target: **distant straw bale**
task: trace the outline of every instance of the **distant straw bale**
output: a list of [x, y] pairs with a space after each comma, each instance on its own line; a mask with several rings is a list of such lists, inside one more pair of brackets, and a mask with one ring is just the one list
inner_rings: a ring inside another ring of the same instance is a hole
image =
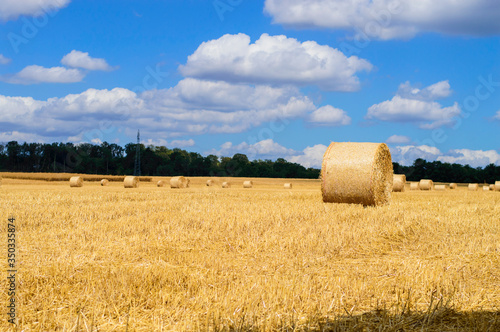
[[75, 176], [70, 178], [70, 187], [83, 187], [83, 181], [82, 177], [79, 176]]
[[449, 185], [450, 189], [457, 189], [457, 187], [458, 187], [456, 183], [450, 183]]
[[365, 206], [378, 206], [387, 204], [390, 202], [393, 185], [393, 170], [391, 156], [389, 149], [385, 143], [340, 143], [332, 142], [324, 154], [321, 171], [322, 193], [323, 201], [331, 203], [340, 203], [361, 204]]
[[496, 181], [495, 184], [495, 191], [500, 191], [500, 181]]
[[244, 181], [243, 186], [243, 188], [252, 188], [253, 186], [253, 181]]
[[213, 186], [214, 185], [214, 181], [210, 179], [208, 181], [207, 179], [206, 186]]
[[223, 182], [222, 184], [222, 188], [230, 188], [231, 186], [232, 185], [228, 182]]
[[285, 183], [284, 185], [284, 189], [292, 189], [293, 185], [292, 187], [292, 183]]
[[165, 181], [161, 180], [160, 179], [157, 183], [157, 187], [165, 187]]
[[468, 186], [468, 190], [471, 191], [477, 191], [479, 188], [479, 184], [475, 183], [470, 183]]
[[420, 186], [419, 182], [414, 182], [410, 183], [410, 190], [412, 191], [416, 190], [420, 190]]
[[493, 184], [489, 185], [490, 191], [495, 191], [495, 186], [496, 185]]
[[490, 189], [489, 185], [485, 185], [487, 186], [483, 186], [482, 190], [483, 188], [483, 191], [490, 191]]
[[446, 189], [446, 185], [435, 185], [434, 188], [434, 190], [439, 191], [445, 191]]
[[139, 184], [139, 178], [135, 176], [126, 176], [124, 180], [124, 188], [138, 188]]
[[186, 178], [182, 176], [179, 176], [171, 178], [170, 183], [171, 188], [178, 189], [188, 188], [189, 186], [189, 179]]
[[420, 186], [420, 190], [433, 190], [434, 188], [434, 184], [432, 180], [426, 179], [422, 179], [419, 184]]
[[393, 192], [404, 192], [405, 190], [406, 178], [405, 174], [394, 174], [393, 177]]

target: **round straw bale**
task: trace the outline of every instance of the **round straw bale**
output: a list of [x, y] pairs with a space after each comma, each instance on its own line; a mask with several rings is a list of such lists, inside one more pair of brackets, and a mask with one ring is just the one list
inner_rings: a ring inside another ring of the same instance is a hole
[[186, 188], [189, 188], [190, 186], [190, 179], [188, 178], [186, 178], [187, 181]]
[[231, 186], [232, 185], [228, 182], [223, 182], [222, 184], [222, 188], [230, 188]]
[[389, 204], [393, 185], [393, 170], [390, 151], [386, 144], [382, 143], [340, 143], [332, 142], [326, 151], [323, 158], [321, 173], [322, 196], [324, 202], [341, 203], [361, 204], [365, 206]]
[[457, 184], [455, 183], [450, 183], [449, 186], [450, 189], [457, 189]]
[[500, 181], [496, 181], [495, 184], [495, 191], [500, 191]]
[[393, 177], [393, 192], [403, 192], [405, 191], [406, 177], [404, 174], [394, 174]]
[[214, 185], [214, 181], [212, 180], [207, 180], [206, 185], [207, 186], [213, 186]]
[[468, 190], [471, 191], [477, 191], [479, 189], [479, 185], [476, 183], [470, 183], [468, 186]]
[[157, 187], [164, 187], [165, 185], [165, 181], [161, 180], [160, 179], [157, 183]]
[[489, 185], [490, 192], [491, 191], [495, 191], [495, 186], [496, 185], [493, 184]]
[[434, 188], [434, 190], [438, 191], [442, 191], [446, 190], [446, 185], [435, 185]]
[[485, 185], [487, 186], [483, 186], [483, 191], [489, 191], [490, 189], [489, 185]]
[[243, 188], [252, 188], [253, 186], [253, 181], [244, 181], [243, 186]]
[[410, 183], [410, 190], [420, 190], [420, 183], [418, 182], [414, 182]]
[[103, 186], [109, 186], [109, 180], [105, 179], [102, 179], [100, 183], [102, 187]]
[[179, 176], [171, 178], [170, 183], [171, 188], [178, 189], [186, 188], [189, 187], [189, 179], [186, 178], [182, 176]]
[[83, 181], [82, 177], [79, 176], [75, 176], [70, 178], [70, 187], [83, 187]]
[[284, 185], [284, 189], [292, 189], [293, 185], [292, 187], [292, 183], [285, 183]]
[[139, 178], [135, 176], [126, 176], [124, 180], [124, 187], [127, 188], [138, 188], [139, 184]]
[[432, 180], [426, 179], [422, 179], [419, 184], [420, 186], [420, 190], [433, 190], [434, 188], [434, 184]]

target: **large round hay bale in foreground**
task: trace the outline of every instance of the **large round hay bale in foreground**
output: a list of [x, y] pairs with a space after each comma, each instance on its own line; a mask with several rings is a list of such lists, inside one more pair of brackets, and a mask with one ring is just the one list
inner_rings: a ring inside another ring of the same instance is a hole
[[231, 186], [232, 185], [228, 182], [223, 182], [222, 184], [222, 188], [230, 188]]
[[100, 183], [102, 187], [103, 186], [109, 186], [109, 180], [105, 179], [102, 179]]
[[483, 186], [483, 191], [490, 191], [490, 188], [488, 184], [487, 186]]
[[186, 178], [182, 176], [179, 176], [171, 178], [170, 183], [171, 188], [178, 189], [188, 188], [189, 186], [189, 179]]
[[410, 190], [412, 191], [416, 190], [420, 190], [420, 186], [419, 182], [414, 182], [410, 183]]
[[161, 180], [160, 179], [157, 183], [157, 187], [164, 187], [165, 185], [165, 181]]
[[82, 177], [79, 176], [75, 176], [70, 178], [70, 187], [83, 187], [83, 181]]
[[139, 178], [135, 176], [126, 176], [124, 180], [124, 187], [127, 188], [138, 188], [139, 184]]
[[432, 180], [426, 179], [422, 179], [419, 184], [420, 188], [420, 190], [433, 190], [434, 188], [434, 184]]
[[284, 189], [292, 189], [292, 183], [285, 183], [284, 185]]
[[455, 183], [450, 183], [449, 186], [450, 189], [457, 189], [457, 184]]
[[479, 185], [476, 183], [470, 183], [468, 186], [468, 190], [471, 191], [477, 191], [479, 189]]
[[243, 188], [252, 188], [253, 186], [253, 181], [244, 181], [243, 186]]
[[435, 185], [434, 188], [434, 190], [439, 191], [445, 191], [446, 189], [446, 185]]
[[496, 181], [495, 184], [495, 191], [500, 191], [500, 181]]
[[393, 185], [393, 170], [391, 156], [389, 149], [385, 143], [340, 143], [332, 142], [329, 146], [324, 155], [322, 164], [321, 175], [322, 196], [324, 202], [335, 203], [340, 203], [361, 204], [365, 206], [378, 206], [387, 204], [390, 202]]
[[212, 180], [207, 180], [206, 185], [207, 186], [213, 186], [214, 185], [214, 181]]
[[405, 174], [394, 174], [393, 177], [393, 192], [404, 192], [405, 190], [406, 178]]

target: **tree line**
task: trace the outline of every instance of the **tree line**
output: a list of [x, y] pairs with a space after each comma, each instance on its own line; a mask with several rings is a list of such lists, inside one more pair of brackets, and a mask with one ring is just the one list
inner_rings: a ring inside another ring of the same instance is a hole
[[[5, 144], [0, 144], [0, 170], [6, 172], [39, 172], [120, 175], [129, 175], [134, 173], [134, 168], [136, 152], [136, 144], [132, 143], [122, 146], [105, 142], [99, 145], [86, 143], [81, 144], [65, 143], [26, 143], [20, 144], [14, 140]], [[320, 169], [306, 168], [301, 165], [279, 158], [275, 161], [269, 160], [256, 160], [250, 161], [245, 154], [236, 154], [231, 157], [219, 157], [214, 155], [202, 156], [201, 154], [176, 148], [170, 149], [164, 146], [146, 146], [140, 143], [141, 175], [148, 176], [173, 176], [177, 175], [192, 176], [218, 176], [288, 178], [310, 178], [315, 179], [319, 177]], [[422, 179], [431, 179], [436, 182], [479, 183], [493, 183], [500, 180], [500, 166], [491, 164], [483, 168], [474, 168], [468, 165], [444, 163], [438, 161], [428, 162], [422, 159], [418, 159], [410, 166], [404, 166], [393, 162], [394, 173], [406, 175], [408, 181], [418, 181]]]

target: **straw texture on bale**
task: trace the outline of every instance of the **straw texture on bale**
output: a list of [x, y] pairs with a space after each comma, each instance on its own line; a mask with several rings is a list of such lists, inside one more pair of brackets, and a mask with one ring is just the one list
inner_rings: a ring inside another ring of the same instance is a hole
[[489, 191], [490, 189], [490, 187], [488, 186], [483, 186], [483, 191]]
[[414, 182], [410, 183], [410, 190], [420, 190], [420, 186], [419, 182]]
[[500, 181], [496, 181], [495, 184], [495, 191], [500, 191]]
[[70, 187], [82, 187], [83, 185], [83, 181], [82, 177], [77, 176], [75, 177], [71, 177], [70, 180]]
[[207, 186], [213, 186], [214, 185], [214, 181], [212, 180], [207, 180], [206, 185]]
[[232, 185], [228, 182], [223, 182], [222, 184], [222, 188], [230, 188], [231, 186]]
[[2, 177], [0, 175], [0, 187], [2, 184]]
[[391, 156], [389, 149], [385, 143], [340, 143], [332, 142], [329, 146], [324, 155], [322, 164], [321, 175], [322, 196], [324, 202], [335, 203], [340, 203], [361, 204], [365, 206], [378, 206], [387, 204], [390, 202], [393, 185], [393, 170]]
[[419, 184], [420, 186], [420, 190], [433, 190], [434, 188], [434, 184], [432, 180], [426, 179], [422, 179]]
[[490, 185], [489, 186], [489, 187], [491, 191], [495, 191], [495, 186], [496, 185], [492, 184]]
[[108, 186], [109, 184], [109, 180], [105, 179], [102, 179], [100, 183], [102, 187], [103, 186]]
[[177, 189], [188, 188], [189, 186], [189, 179], [186, 178], [182, 176], [179, 176], [171, 178], [170, 183], [171, 188]]
[[243, 186], [243, 188], [252, 188], [253, 186], [253, 182], [251, 181], [244, 181]]
[[293, 185], [292, 187], [292, 183], [285, 183], [284, 185], [284, 189], [292, 189]]
[[124, 180], [124, 187], [127, 188], [138, 188], [139, 184], [139, 178], [135, 176], [126, 176]]
[[157, 187], [164, 187], [165, 185], [165, 181], [161, 180], [160, 179], [157, 183]]
[[471, 191], [477, 191], [479, 189], [479, 185], [476, 183], [470, 183], [468, 186], [468, 190]]
[[404, 174], [394, 174], [393, 177], [393, 192], [403, 192], [405, 191], [406, 177]]
[[457, 189], [457, 184], [455, 183], [450, 183], [449, 187], [451, 188], [449, 189]]
[[435, 185], [434, 188], [434, 190], [438, 191], [442, 191], [446, 190], [446, 185]]

